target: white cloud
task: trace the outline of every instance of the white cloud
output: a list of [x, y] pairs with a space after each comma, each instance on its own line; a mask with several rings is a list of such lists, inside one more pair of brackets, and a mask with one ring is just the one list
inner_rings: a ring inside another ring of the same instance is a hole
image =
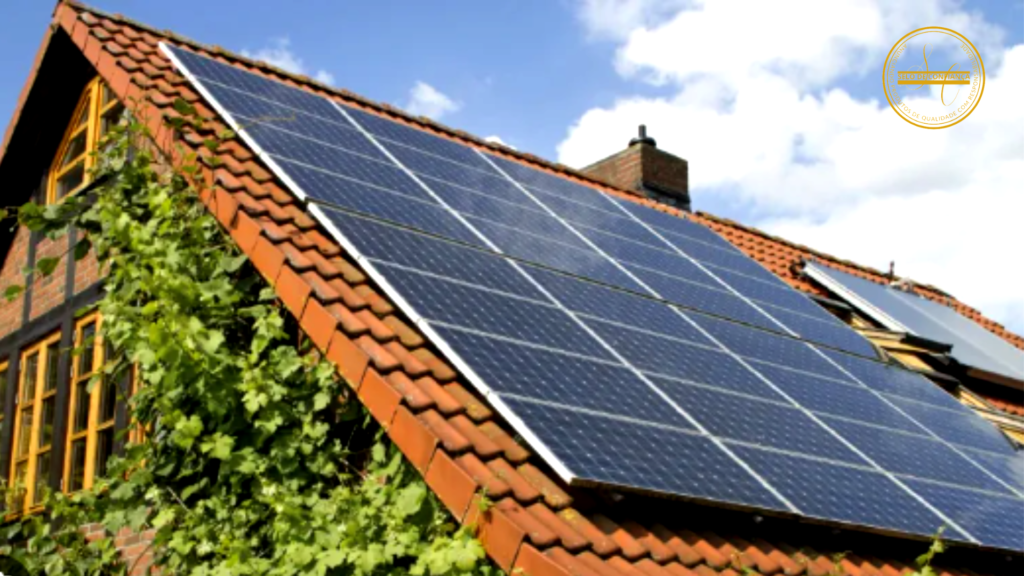
[[289, 37], [272, 38], [269, 45], [254, 51], [242, 50], [242, 55], [255, 60], [260, 60], [289, 72], [310, 77], [323, 84], [333, 85], [335, 81], [334, 75], [323, 69], [313, 71], [309, 69], [302, 58], [298, 56], [291, 50]]
[[514, 150], [518, 150], [516, 147], [509, 144], [496, 135], [492, 135], [484, 138], [484, 141], [501, 145]]
[[[821, 2], [695, 1], [681, 11], [676, 1], [629, 3], [589, 0], [581, 2], [581, 18], [592, 33], [617, 38], [614, 66], [623, 77], [668, 88], [669, 95], [657, 98], [625, 95], [608, 106], [584, 111], [557, 148], [560, 162], [580, 167], [619, 150], [638, 124], [645, 123], [661, 147], [688, 159], [695, 205], [712, 196], [749, 208], [756, 216], [750, 223], [795, 241], [878, 268], [895, 259], [898, 273], [938, 286], [1020, 332], [1024, 332], [1024, 274], [1011, 255], [1024, 245], [1024, 228], [1014, 222], [1024, 210], [1024, 114], [1018, 100], [1024, 89], [1024, 46], [1002, 47], [1002, 33], [976, 15], [944, 0], [908, 4], [900, 2]], [[922, 130], [899, 119], [882, 95], [880, 74], [884, 58], [895, 41], [909, 31], [925, 25], [946, 25], [973, 39], [985, 59], [989, 79], [981, 103], [970, 117], [948, 130]], [[835, 83], [848, 79], [871, 82], [877, 75], [878, 91], [873, 99], [856, 98]], [[668, 4], [677, 9], [669, 17], [650, 18]], [[615, 22], [629, 22], [633, 29], [609, 32], [608, 27]], [[615, 18], [614, 7], [624, 7], [620, 18]]]
[[438, 121], [442, 116], [458, 111], [461, 107], [461, 103], [453, 100], [432, 86], [422, 81], [417, 81], [410, 91], [408, 103], [404, 107], [408, 113], [419, 116], [425, 116]]

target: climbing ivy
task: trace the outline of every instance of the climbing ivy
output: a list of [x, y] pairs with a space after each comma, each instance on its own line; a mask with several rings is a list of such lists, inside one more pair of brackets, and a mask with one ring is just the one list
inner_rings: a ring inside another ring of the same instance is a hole
[[[62, 257], [81, 259], [92, 250], [106, 274], [103, 294], [97, 305], [103, 319], [103, 337], [114, 352], [98, 377], [124, 382], [132, 371], [139, 386], [129, 400], [134, 433], [122, 457], [112, 457], [107, 473], [90, 489], [70, 495], [46, 494], [46, 513], [13, 519], [0, 527], [0, 554], [17, 557], [32, 574], [125, 574], [132, 570], [113, 547], [113, 536], [123, 529], [156, 532], [150, 549], [163, 574], [255, 574], [436, 575], [487, 574], [493, 570], [468, 528], [459, 528], [339, 379], [335, 368], [307, 345], [297, 346], [300, 332], [275, 295], [202, 204], [201, 163], [211, 161], [182, 148], [174, 170], [154, 150], [144, 121], [129, 118], [108, 137], [99, 155], [92, 188], [55, 205], [26, 204], [15, 211], [20, 224], [56, 239], [75, 231], [74, 247]], [[184, 134], [200, 125], [193, 108], [179, 99], [172, 128]], [[108, 537], [87, 542], [79, 526], [100, 524]], [[51, 274], [57, 261], [45, 259], [35, 265], [36, 274]], [[215, 151], [222, 143], [209, 138], [204, 147]], [[6, 288], [8, 298], [18, 295], [20, 286]], [[5, 491], [13, 499], [19, 486]]]

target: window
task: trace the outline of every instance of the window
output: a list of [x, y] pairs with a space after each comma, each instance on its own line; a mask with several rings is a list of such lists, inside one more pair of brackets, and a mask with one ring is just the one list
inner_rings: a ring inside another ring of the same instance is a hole
[[98, 143], [123, 116], [124, 108], [107, 85], [97, 77], [86, 86], [77, 106], [71, 123], [63, 140], [51, 171], [47, 196], [47, 203], [55, 203], [76, 192], [88, 183], [90, 170], [95, 159], [91, 153], [96, 150]]
[[60, 334], [56, 333], [22, 352], [20, 374], [15, 402], [15, 419], [12, 445], [13, 453], [10, 480], [12, 485], [16, 484], [21, 487], [14, 504], [14, 512], [29, 511], [39, 503], [50, 475], [52, 463], [51, 456], [54, 438], [54, 424], [56, 420], [56, 396], [58, 387], [60, 351], [59, 346]]
[[4, 361], [0, 363], [0, 429], [2, 429], [6, 407], [6, 397], [8, 373], [8, 361]]
[[73, 360], [65, 469], [65, 489], [72, 492], [91, 487], [95, 476], [105, 472], [107, 462], [114, 449], [115, 431], [114, 427], [117, 402], [117, 383], [109, 379], [101, 380], [89, 391], [90, 380], [102, 371], [105, 348], [99, 334], [101, 319], [96, 313], [80, 320], [76, 327], [76, 347], [79, 352]]

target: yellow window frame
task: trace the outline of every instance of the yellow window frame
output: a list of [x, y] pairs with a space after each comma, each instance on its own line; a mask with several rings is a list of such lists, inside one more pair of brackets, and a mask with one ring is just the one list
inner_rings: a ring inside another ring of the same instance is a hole
[[[119, 115], [123, 106], [106, 84], [98, 76], [87, 84], [81, 95], [51, 168], [48, 180], [46, 204], [58, 203], [65, 197], [75, 194], [89, 183], [91, 179], [90, 174], [95, 162], [95, 151], [106, 132], [108, 127], [104, 123], [116, 110]], [[58, 195], [60, 182], [65, 176], [78, 169], [80, 165], [83, 171], [82, 180], [72, 189]], [[65, 157], [72, 145], [80, 137], [84, 137], [84, 144], [81, 152], [65, 161]]]
[[53, 465], [52, 452], [54, 445], [54, 425], [56, 421], [56, 397], [59, 385], [60, 333], [56, 332], [22, 351], [15, 403], [15, 418], [12, 441], [11, 462], [9, 476], [10, 485], [20, 487], [10, 513], [27, 513], [38, 509], [43, 488], [48, 482], [49, 472]]
[[6, 408], [6, 399], [9, 361], [5, 360], [0, 363], [0, 428], [2, 428], [5, 416]]
[[[73, 357], [71, 375], [64, 469], [64, 490], [69, 493], [92, 487], [97, 471], [104, 466], [114, 448], [116, 414], [118, 402], [117, 393], [117, 383], [101, 379], [89, 389], [90, 380], [102, 372], [105, 359], [105, 346], [102, 336], [102, 317], [96, 312], [77, 320], [75, 331], [75, 346], [80, 352]], [[91, 337], [86, 331], [91, 327]]]

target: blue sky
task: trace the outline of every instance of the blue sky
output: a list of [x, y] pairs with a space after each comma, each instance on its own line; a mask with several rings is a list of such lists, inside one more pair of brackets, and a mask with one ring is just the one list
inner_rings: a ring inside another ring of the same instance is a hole
[[[1024, 332], [1024, 268], [1006, 265], [1003, 248], [1024, 245], [1024, 228], [1017, 222], [1024, 209], [1024, 106], [1024, 0], [777, 0], [594, 0], [299, 2], [180, 0], [173, 2], [95, 0], [94, 5], [203, 42], [288, 62], [292, 68], [371, 98], [434, 115], [442, 122], [483, 137], [495, 135], [519, 149], [579, 167], [622, 149], [642, 121], [663, 148], [688, 159], [694, 206], [882, 270], [895, 259], [897, 273], [939, 286], [1020, 332]], [[984, 57], [988, 81], [983, 100], [971, 117], [948, 130], [927, 131], [907, 125], [887, 106], [880, 81], [884, 56], [900, 37], [920, 26], [952, 27], [972, 39]], [[51, 14], [51, 1], [7, 2], [0, 9], [0, 118], [9, 118]]]

